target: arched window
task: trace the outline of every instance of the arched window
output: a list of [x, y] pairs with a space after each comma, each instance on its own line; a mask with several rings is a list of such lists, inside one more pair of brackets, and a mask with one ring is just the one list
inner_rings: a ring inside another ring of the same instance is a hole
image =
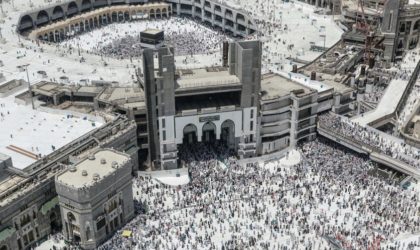
[[68, 211], [67, 218], [69, 223], [71, 223], [76, 220], [76, 219], [73, 213], [69, 212]]

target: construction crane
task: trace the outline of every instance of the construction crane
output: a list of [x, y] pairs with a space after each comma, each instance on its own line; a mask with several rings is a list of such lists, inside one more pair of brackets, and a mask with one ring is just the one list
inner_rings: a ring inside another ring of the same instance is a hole
[[366, 18], [364, 10], [364, 0], [358, 0], [358, 11], [360, 7], [360, 9], [362, 14], [362, 19], [360, 22], [358, 19], [358, 13], [356, 13], [356, 30], [358, 30], [364, 33], [365, 35], [364, 59], [364, 63], [369, 66], [369, 61], [371, 57], [371, 49], [373, 37], [373, 32], [371, 29], [371, 27], [367, 21]]

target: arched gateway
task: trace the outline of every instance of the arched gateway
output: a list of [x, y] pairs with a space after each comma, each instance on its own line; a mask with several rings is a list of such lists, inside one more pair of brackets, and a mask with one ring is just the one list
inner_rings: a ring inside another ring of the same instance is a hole
[[197, 128], [196, 126], [192, 124], [189, 124], [185, 126], [183, 130], [183, 143], [186, 144], [191, 144], [197, 142]]

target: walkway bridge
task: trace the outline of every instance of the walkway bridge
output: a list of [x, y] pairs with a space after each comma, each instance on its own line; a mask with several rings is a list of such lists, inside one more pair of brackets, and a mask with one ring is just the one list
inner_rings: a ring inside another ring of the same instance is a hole
[[420, 169], [417, 168], [401, 161], [393, 158], [380, 152], [376, 149], [368, 145], [361, 141], [356, 140], [352, 137], [347, 137], [341, 134], [336, 133], [323, 124], [319, 122], [318, 125], [318, 134], [319, 134], [342, 145], [355, 151], [362, 154], [368, 155], [371, 160], [387, 166], [396, 170], [403, 173], [413, 177], [418, 180], [420, 180]]

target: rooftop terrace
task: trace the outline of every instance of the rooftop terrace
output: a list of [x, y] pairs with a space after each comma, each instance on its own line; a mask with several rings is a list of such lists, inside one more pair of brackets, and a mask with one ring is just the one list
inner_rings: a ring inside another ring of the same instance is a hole
[[209, 67], [211, 68], [206, 68], [186, 70], [179, 70], [179, 77], [177, 81], [178, 85], [179, 85], [179, 89], [200, 88], [213, 87], [231, 85], [242, 85], [238, 77], [234, 75], [229, 75], [228, 69], [221, 67]]
[[0, 98], [0, 103], [5, 105], [0, 110], [2, 116], [0, 119], [0, 126], [3, 130], [0, 134], [0, 153], [8, 155], [12, 157], [14, 167], [18, 169], [23, 169], [39, 159], [39, 155], [43, 156], [53, 152], [53, 148], [57, 149], [100, 126], [102, 124], [96, 121], [94, 126], [90, 120], [80, 117], [71, 117], [67, 116], [65, 110], [60, 114], [54, 114], [32, 109], [30, 106], [18, 105], [14, 100], [15, 96], [11, 96], [4, 98]]
[[57, 181], [69, 186], [80, 188], [84, 186], [88, 186], [105, 177], [116, 171], [119, 166], [123, 166], [126, 162], [130, 160], [129, 156], [119, 152], [108, 149], [101, 149], [73, 166], [66, 171], [61, 174], [57, 176]]
[[303, 85], [288, 79], [282, 76], [273, 74], [264, 75], [261, 82], [262, 100], [267, 100], [281, 97], [286, 96], [293, 92], [298, 95], [304, 95], [313, 92], [311, 89]]

